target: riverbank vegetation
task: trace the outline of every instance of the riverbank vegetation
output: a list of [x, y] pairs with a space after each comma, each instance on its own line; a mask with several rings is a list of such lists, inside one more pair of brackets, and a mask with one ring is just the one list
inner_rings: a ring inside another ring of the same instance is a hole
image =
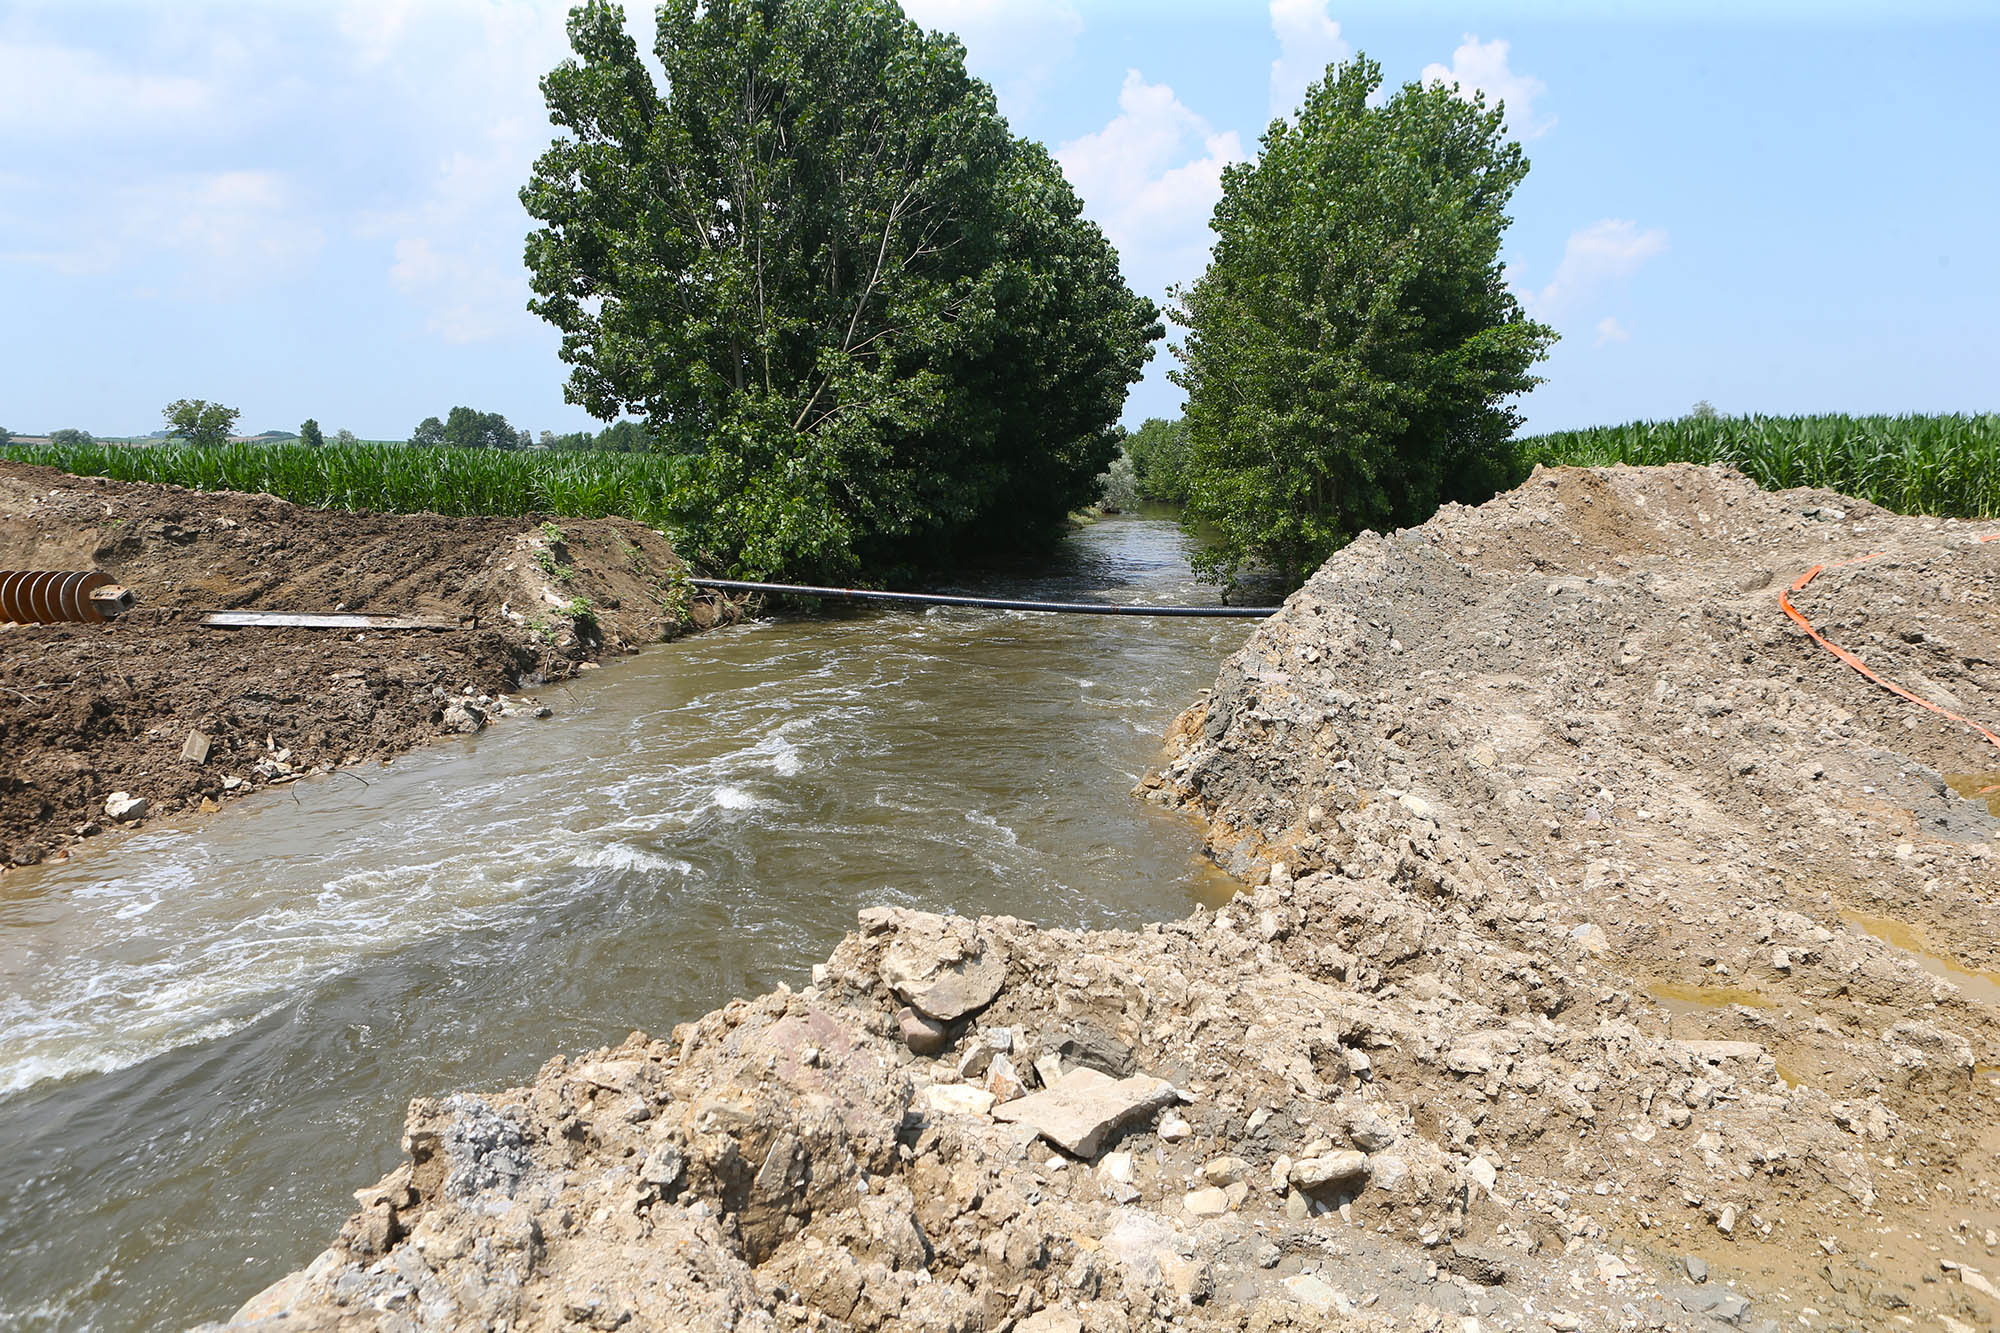
[[1124, 285], [1115, 254], [1044, 147], [1012, 135], [987, 86], [967, 74], [957, 38], [923, 31], [886, 0], [803, 0], [779, 6], [744, 0], [681, 1], [657, 11], [664, 84], [656, 84], [615, 6], [593, 2], [571, 13], [573, 52], [541, 85], [560, 136], [537, 163], [521, 200], [542, 226], [528, 237], [535, 310], [562, 331], [568, 398], [602, 419], [636, 414], [667, 450], [686, 454], [684, 509], [699, 554], [746, 576], [896, 576], [969, 554], [1036, 546], [1058, 533], [1066, 514], [1091, 502], [1116, 450], [1116, 417], [1162, 331], [1156, 308]]
[[1554, 342], [1554, 331], [1527, 318], [1505, 280], [1498, 257], [1508, 200], [1528, 170], [1519, 145], [1505, 137], [1503, 111], [1442, 84], [1409, 83], [1379, 102], [1381, 67], [1359, 55], [1313, 84], [1295, 120], [1274, 120], [1256, 161], [1228, 167], [1211, 224], [1217, 237], [1207, 272], [1175, 294], [1174, 320], [1188, 331], [1172, 379], [1187, 390], [1187, 522], [1211, 528], [1215, 541], [1197, 562], [1207, 575], [1226, 580], [1248, 562], [1268, 564], [1293, 584], [1360, 532], [1419, 524], [1443, 501], [1482, 501], [1506, 483], [1518, 413], [1508, 404], [1540, 381], [1529, 372]]
[[1637, 422], [1526, 437], [1517, 442], [1522, 475], [1535, 464], [1593, 466], [1617, 464], [1724, 463], [1736, 467], [1765, 488], [1821, 487], [1866, 500], [1901, 513], [1964, 517], [2000, 517], [2000, 414], [1743, 416], [1730, 417], [1698, 412], [1673, 420]]

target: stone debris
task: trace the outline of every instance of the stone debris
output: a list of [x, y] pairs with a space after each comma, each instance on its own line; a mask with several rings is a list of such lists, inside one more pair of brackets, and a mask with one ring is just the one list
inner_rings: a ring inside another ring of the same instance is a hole
[[1117, 1080], [1092, 1068], [1073, 1069], [1051, 1086], [1000, 1107], [994, 1114], [1002, 1121], [1025, 1125], [1071, 1156], [1088, 1159], [1095, 1157], [1110, 1134], [1134, 1120], [1148, 1117], [1172, 1103], [1186, 1098], [1166, 1081], [1142, 1075]]
[[977, 934], [965, 920], [912, 912], [903, 914], [896, 922], [896, 936], [882, 962], [882, 981], [917, 1012], [941, 1023], [951, 1023], [975, 1013], [990, 1004], [1006, 980], [1005, 955]]
[[934, 1055], [948, 1048], [950, 1041], [949, 1026], [906, 1005], [896, 1011], [896, 1018], [902, 1039], [912, 1053], [919, 1055]]
[[124, 791], [110, 793], [103, 805], [104, 813], [114, 821], [125, 822], [137, 821], [144, 818], [148, 809], [148, 800], [143, 797], [135, 797]]
[[994, 1112], [995, 1094], [983, 1089], [959, 1084], [938, 1084], [925, 1088], [925, 1102], [928, 1109], [935, 1113], [964, 1115], [989, 1116]]
[[185, 739], [181, 753], [182, 758], [198, 765], [205, 763], [211, 748], [211, 739], [205, 732], [198, 730], [190, 730]]
[[1367, 1154], [1353, 1150], [1339, 1150], [1324, 1155], [1306, 1158], [1293, 1162], [1289, 1172], [1289, 1183], [1300, 1189], [1315, 1192], [1331, 1187], [1358, 1186], [1367, 1180], [1370, 1168]]

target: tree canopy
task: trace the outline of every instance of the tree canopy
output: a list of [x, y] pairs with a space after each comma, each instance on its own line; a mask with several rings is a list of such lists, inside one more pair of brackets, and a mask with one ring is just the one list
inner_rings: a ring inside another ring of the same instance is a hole
[[1043, 147], [1012, 136], [987, 87], [969, 76], [956, 38], [923, 32], [887, 0], [670, 0], [659, 7], [656, 51], [668, 81], [656, 87], [614, 5], [593, 1], [570, 15], [573, 56], [542, 81], [553, 123], [565, 132], [539, 160], [521, 200], [542, 225], [526, 242], [536, 311], [562, 331], [570, 398], [601, 418], [639, 414], [664, 448], [692, 455], [687, 523], [709, 556], [744, 573], [821, 575], [935, 562], [983, 545], [1037, 542], [1095, 495], [1096, 478], [1115, 454], [1115, 418], [1160, 333], [1157, 309], [1124, 286], [1114, 254]]
[[163, 411], [165, 423], [170, 436], [183, 439], [193, 444], [210, 446], [224, 444], [234, 430], [241, 411], [220, 404], [196, 399], [182, 399], [168, 404]]
[[432, 447], [513, 449], [525, 447], [531, 442], [529, 433], [515, 429], [502, 414], [480, 412], [466, 406], [454, 406], [443, 421], [434, 416], [424, 419], [412, 434], [409, 443]]
[[1188, 448], [1186, 422], [1176, 419], [1148, 418], [1124, 442], [1123, 448], [1133, 467], [1136, 493], [1140, 499], [1185, 505], [1188, 498]]
[[1267, 561], [1293, 581], [1361, 531], [1421, 522], [1444, 500], [1480, 502], [1511, 478], [1510, 436], [1521, 418], [1503, 402], [1540, 382], [1528, 372], [1555, 340], [1551, 329], [1527, 319], [1505, 283], [1498, 255], [1508, 199], [1528, 169], [1518, 144], [1505, 139], [1501, 107], [1461, 100], [1449, 87], [1407, 84], [1379, 105], [1370, 104], [1382, 81], [1378, 64], [1359, 56], [1311, 87], [1296, 121], [1273, 121], [1257, 161], [1227, 168], [1212, 224], [1217, 236], [1207, 273], [1177, 296], [1174, 318], [1188, 330], [1174, 379], [1188, 390], [1189, 522], [1211, 524], [1220, 539], [1203, 561], [1207, 573], [1226, 574], [1249, 559]]
[[299, 438], [302, 445], [315, 448], [323, 446], [324, 440], [322, 430], [316, 419], [306, 419], [300, 429]]

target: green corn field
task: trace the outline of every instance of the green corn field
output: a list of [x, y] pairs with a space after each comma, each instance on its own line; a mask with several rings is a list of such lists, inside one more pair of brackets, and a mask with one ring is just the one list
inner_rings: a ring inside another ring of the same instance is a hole
[[[312, 447], [285, 443], [246, 443], [207, 447], [172, 442], [129, 445], [103, 442], [73, 447], [17, 443], [0, 446], [0, 457], [54, 466], [70, 473], [192, 487], [269, 493], [306, 506], [459, 516], [543, 513], [571, 517], [623, 516], [678, 536], [691, 524], [681, 502], [695, 458], [677, 455], [548, 450], [505, 451], [424, 447], [380, 442]], [[1732, 464], [1765, 488], [1824, 487], [1900, 512], [1983, 518], [2000, 516], [2000, 414], [1906, 416], [1692, 417], [1546, 434], [1517, 440], [1523, 475], [1532, 464], [1592, 466], [1680, 462]]]
[[1616, 464], [1728, 463], [1767, 489], [1822, 486], [1899, 512], [1982, 518], [2000, 516], [2000, 414], [1973, 415], [1692, 417], [1545, 434], [1516, 441], [1525, 467], [1535, 464], [1597, 466]]
[[131, 446], [101, 443], [72, 447], [13, 444], [0, 446], [0, 457], [53, 466], [74, 474], [176, 485], [196, 489], [268, 493], [310, 507], [458, 516], [544, 514], [585, 518], [621, 516], [670, 532], [677, 526], [676, 500], [694, 460], [686, 456], [551, 450], [513, 451], [424, 447], [390, 443], [320, 446], [249, 443], [207, 447], [176, 443]]

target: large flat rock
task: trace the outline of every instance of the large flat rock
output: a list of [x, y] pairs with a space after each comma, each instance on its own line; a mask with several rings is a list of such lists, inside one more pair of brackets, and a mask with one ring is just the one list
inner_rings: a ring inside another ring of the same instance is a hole
[[1052, 1087], [997, 1106], [993, 1113], [997, 1120], [1028, 1125], [1047, 1141], [1071, 1155], [1084, 1158], [1094, 1157], [1112, 1132], [1135, 1119], [1147, 1116], [1186, 1098], [1168, 1082], [1142, 1074], [1118, 1079], [1083, 1066], [1062, 1076]]

